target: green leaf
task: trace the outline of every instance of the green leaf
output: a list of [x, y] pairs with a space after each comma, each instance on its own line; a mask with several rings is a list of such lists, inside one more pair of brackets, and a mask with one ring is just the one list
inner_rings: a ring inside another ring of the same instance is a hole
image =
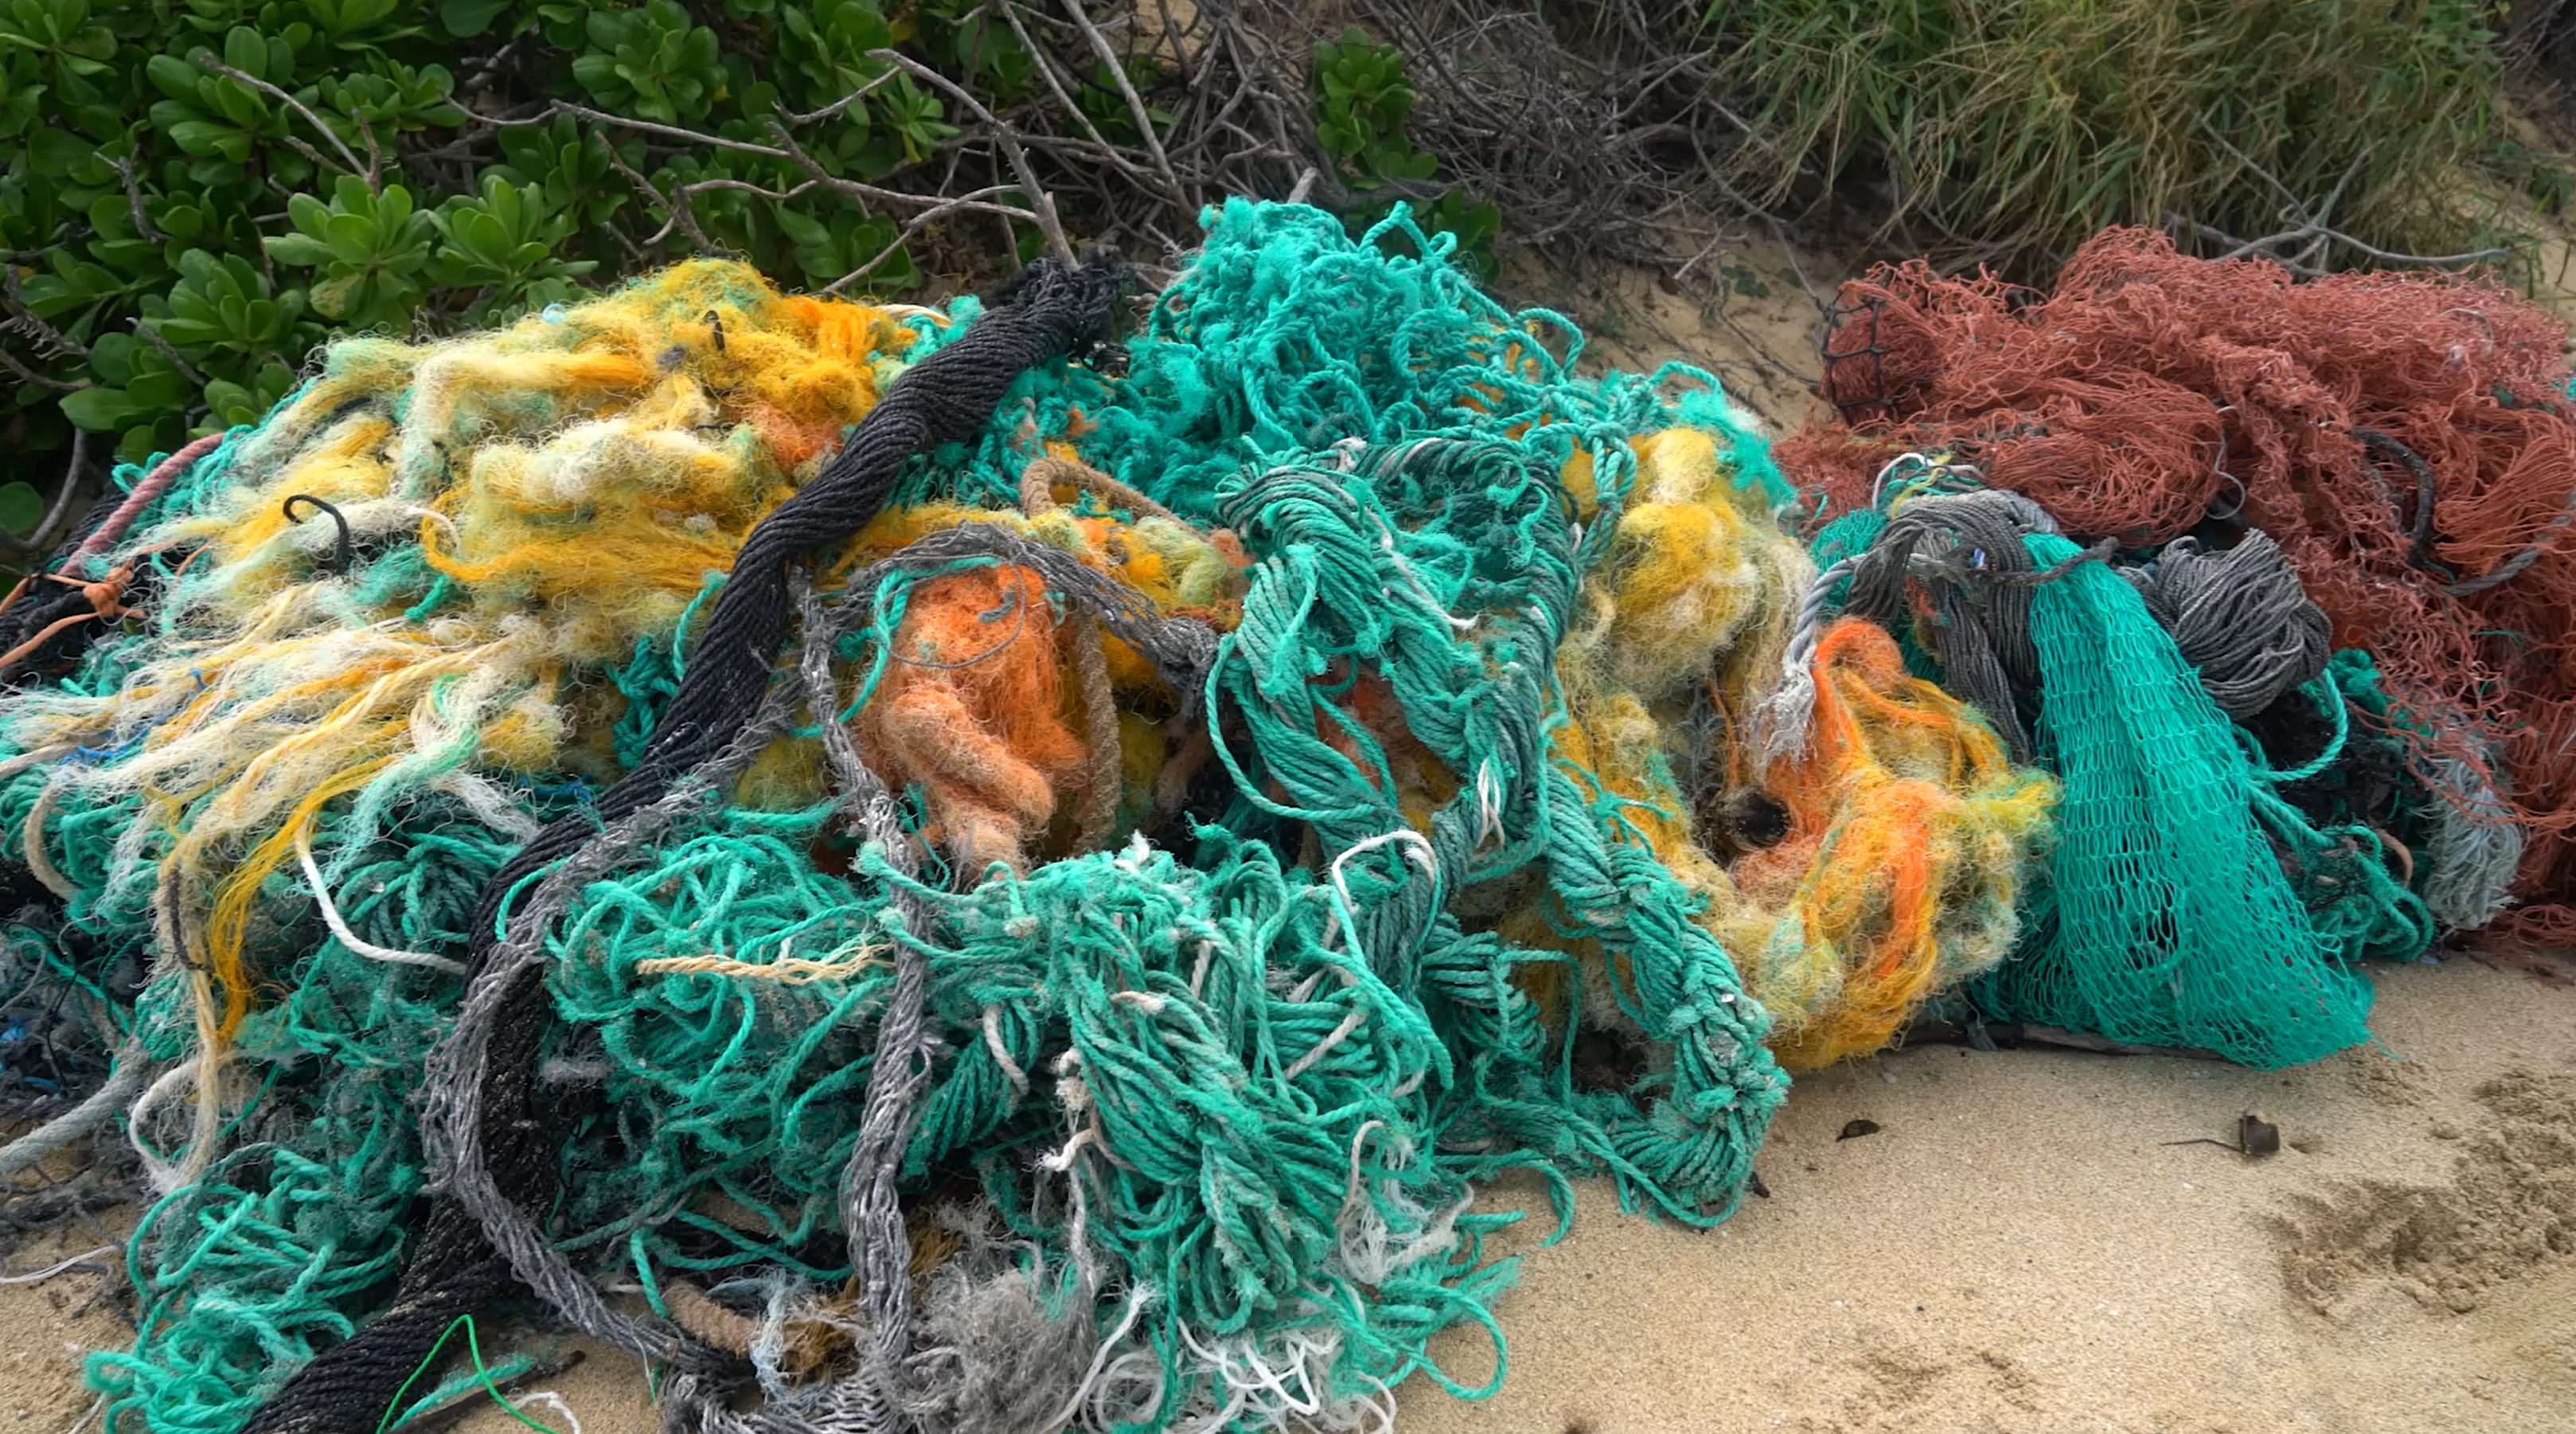
[[147, 78], [171, 100], [193, 105], [199, 98], [199, 85], [204, 74], [198, 67], [176, 56], [158, 53], [148, 60], [145, 68]]
[[13, 481], [0, 485], [0, 525], [13, 533], [24, 534], [31, 532], [43, 521], [46, 505], [44, 499], [34, 487], [22, 481]]
[[65, 53], [91, 62], [104, 62], [113, 59], [117, 49], [116, 36], [103, 25], [92, 25], [64, 40], [59, 48]]
[[111, 431], [141, 411], [120, 388], [92, 387], [66, 394], [60, 401], [60, 407], [66, 418], [79, 427], [95, 432]]
[[267, 102], [261, 93], [250, 86], [226, 76], [214, 81], [208, 91], [218, 113], [237, 127], [246, 130], [258, 129], [269, 117]]
[[353, 300], [361, 298], [360, 290], [367, 280], [363, 274], [345, 273], [314, 284], [308, 292], [308, 298], [316, 312], [335, 320], [347, 320]]
[[715, 32], [704, 26], [692, 26], [690, 13], [674, 0], [653, 0], [640, 10], [592, 10], [586, 18], [587, 51], [574, 59], [574, 77], [597, 101], [611, 109], [667, 123], [697, 119], [706, 113], [712, 96], [725, 87], [726, 77]]
[[127, 397], [139, 413], [159, 409], [177, 410], [185, 407], [194, 395], [195, 386], [154, 351], [151, 356], [159, 362], [159, 366], [137, 375], [127, 388]]
[[398, 0], [306, 0], [306, 7], [329, 32], [335, 35], [347, 35], [378, 25], [394, 13]]
[[177, 447], [176, 441], [165, 441], [160, 424], [148, 422], [126, 428], [119, 438], [114, 454], [116, 462], [141, 466], [156, 452]]
[[379, 229], [371, 213], [334, 213], [325, 223], [326, 241], [335, 257], [348, 264], [362, 264], [373, 256], [379, 243]]
[[232, 68], [259, 79], [274, 79], [267, 72], [271, 48], [257, 31], [245, 26], [236, 26], [226, 34], [222, 60]]
[[237, 163], [247, 159], [250, 148], [250, 138], [238, 126], [205, 120], [183, 120], [164, 126], [171, 139], [185, 152], [197, 155], [218, 155]]
[[281, 363], [272, 360], [260, 368], [248, 386], [228, 379], [214, 378], [206, 385], [203, 396], [210, 423], [219, 427], [255, 423], [264, 417], [294, 386], [297, 376]]
[[820, 245], [830, 242], [831, 231], [820, 221], [791, 209], [781, 208], [773, 214], [782, 231], [792, 243], [802, 246]]
[[255, 400], [249, 390], [228, 380], [216, 379], [209, 381], [204, 390], [204, 397], [212, 417], [226, 425], [255, 421], [259, 413], [253, 406]]
[[92, 372], [109, 385], [123, 386], [131, 376], [131, 363], [136, 352], [144, 347], [143, 342], [130, 333], [110, 332], [99, 336], [91, 342], [89, 361]]
[[38, 174], [57, 179], [70, 177], [81, 162], [96, 153], [97, 143], [59, 129], [45, 127], [32, 130], [25, 138], [29, 163]]
[[207, 219], [206, 211], [194, 205], [185, 203], [173, 203], [156, 209], [152, 215], [155, 225], [166, 236], [184, 243], [204, 236]]

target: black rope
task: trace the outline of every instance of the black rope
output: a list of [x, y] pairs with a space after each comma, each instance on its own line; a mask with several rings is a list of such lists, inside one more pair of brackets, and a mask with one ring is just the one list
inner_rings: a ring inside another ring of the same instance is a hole
[[333, 556], [323, 567], [324, 572], [336, 575], [346, 573], [353, 564], [354, 552], [350, 526], [347, 519], [336, 506], [314, 495], [300, 493], [287, 496], [282, 503], [282, 515], [291, 523], [301, 523], [296, 510], [300, 503], [330, 516], [337, 528], [336, 544]]
[[2407, 559], [2409, 566], [2427, 569], [2433, 529], [2436, 492], [2436, 475], [2430, 464], [2412, 448], [2385, 432], [2354, 426], [2348, 433], [2366, 447], [2395, 458], [2416, 476], [2418, 488]]
[[[1107, 342], [1109, 314], [1129, 275], [1123, 264], [1097, 258], [1071, 270], [1043, 260], [1021, 272], [961, 337], [908, 370], [860, 422], [824, 472], [764, 518], [746, 538], [685, 673], [635, 768], [584, 811], [560, 819], [535, 836], [488, 882], [469, 927], [468, 982], [481, 972], [498, 944], [493, 933], [510, 893], [524, 880], [576, 852], [603, 828], [663, 797], [674, 782], [727, 747], [755, 713], [788, 630], [790, 563], [840, 546], [881, 509], [906, 459], [978, 433], [1021, 371], [1069, 351], [1086, 355]], [[248, 1424], [246, 1434], [330, 1434], [371, 1428], [451, 1320], [517, 1288], [516, 1276], [468, 1211], [444, 1196], [432, 1204], [396, 1298], [372, 1323], [301, 1370]], [[481, 1134], [489, 1168], [500, 1191], [523, 1209], [546, 1211], [557, 1193], [558, 1122], [541, 1113], [533, 1098], [538, 1056], [554, 1015], [533, 969], [508, 989], [493, 1032]]]

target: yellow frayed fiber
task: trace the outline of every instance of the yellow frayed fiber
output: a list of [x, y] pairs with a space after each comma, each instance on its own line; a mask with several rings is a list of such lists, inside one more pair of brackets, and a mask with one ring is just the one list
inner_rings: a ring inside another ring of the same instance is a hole
[[[1813, 667], [1818, 689], [1815, 739], [1797, 756], [1765, 766], [1751, 748], [1752, 717], [1778, 676], [1813, 569], [1800, 546], [1728, 478], [1711, 435], [1679, 428], [1635, 440], [1640, 469], [1606, 574], [1585, 584], [1582, 625], [1557, 654], [1568, 719], [1551, 740], [1565, 769], [1701, 901], [1697, 921], [1725, 946], [1751, 993], [1775, 1018], [1768, 1040], [1785, 1067], [1807, 1070], [1884, 1048], [1929, 995], [2000, 962], [2018, 934], [2014, 898], [2047, 833], [2057, 788], [2042, 772], [2012, 766], [1982, 717], [1929, 683], [1906, 676], [1891, 639], [1868, 623], [1838, 623], [1822, 637]], [[1583, 1008], [1596, 1019], [1618, 1009], [1592, 945], [1546, 939], [1543, 921], [1515, 921], [1512, 937], [1570, 952], [1588, 985]], [[1530, 992], [1553, 1007], [1555, 977], [1541, 971]]]
[[1744, 661], [1748, 673], [1760, 670], [1757, 648], [1777, 659], [1792, 614], [1788, 594], [1803, 591], [1814, 571], [1803, 547], [1774, 524], [1759, 488], [1740, 488], [1721, 456], [1720, 437], [1702, 429], [1674, 428], [1633, 440], [1638, 470], [1615, 529], [1615, 546], [1605, 581], [1588, 582], [1574, 640], [1609, 680], [1650, 700], [1671, 696], [1705, 671], [1719, 652]]
[[[148, 822], [118, 847], [118, 867], [158, 868], [137, 884], [162, 892], [165, 935], [202, 971], [200, 1026], [217, 1052], [249, 1012], [261, 972], [259, 893], [337, 798], [372, 822], [396, 798], [432, 790], [504, 825], [520, 823], [496, 780], [596, 762], [624, 706], [606, 673], [671, 635], [760, 518], [814, 474], [841, 432], [867, 412], [916, 339], [887, 312], [852, 303], [782, 296], [746, 265], [696, 260], [589, 302], [552, 308], [499, 330], [421, 346], [363, 337], [334, 345], [305, 389], [232, 449], [226, 477], [205, 506], [132, 539], [126, 554], [198, 550], [157, 604], [167, 657], [138, 669], [113, 697], [46, 696], [20, 703], [9, 739], [19, 750], [130, 744], [135, 754], [111, 767], [64, 767], [66, 792], [141, 790]], [[330, 570], [340, 523], [307, 504], [289, 521], [283, 502], [305, 494], [335, 508], [361, 561], [349, 575]], [[793, 784], [811, 760], [784, 751], [761, 781]], [[366, 837], [344, 835], [325, 875], [337, 879]]]

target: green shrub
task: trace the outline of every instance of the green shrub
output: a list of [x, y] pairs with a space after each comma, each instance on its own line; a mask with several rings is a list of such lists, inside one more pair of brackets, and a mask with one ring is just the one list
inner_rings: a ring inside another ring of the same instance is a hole
[[[1415, 150], [1406, 131], [1417, 96], [1398, 48], [1380, 43], [1361, 27], [1348, 27], [1334, 40], [1318, 45], [1315, 58], [1316, 139], [1349, 188], [1363, 193], [1380, 189], [1391, 181], [1425, 181], [1438, 174], [1437, 156]], [[1502, 222], [1498, 207], [1452, 188], [1411, 205], [1415, 220], [1425, 232], [1454, 234], [1458, 259], [1479, 278], [1491, 278], [1496, 268], [1492, 245]], [[1342, 216], [1355, 234], [1363, 232], [1388, 214], [1392, 204], [1367, 204]]]
[[[0, 526], [26, 514], [17, 479], [52, 488], [75, 424], [128, 462], [182, 444], [190, 434], [256, 418], [288, 390], [312, 348], [337, 332], [437, 333], [506, 319], [607, 279], [709, 247], [739, 253], [790, 285], [888, 293], [919, 282], [915, 250], [939, 231], [913, 234], [820, 185], [796, 162], [614, 122], [675, 126], [740, 144], [770, 145], [779, 119], [825, 109], [874, 83], [862, 99], [797, 127], [797, 141], [825, 180], [920, 187], [939, 181], [930, 159], [962, 119], [937, 90], [869, 55], [894, 47], [1004, 110], [1043, 95], [1034, 57], [974, 0], [657, 0], [615, 5], [505, 0], [0, 0], [0, 246], [8, 250], [0, 323]], [[1108, 68], [1071, 46], [1076, 103], [1119, 142], [1136, 129]], [[993, 221], [969, 215], [957, 243], [992, 250]]]
[[1437, 171], [1436, 157], [1414, 151], [1404, 130], [1416, 99], [1401, 53], [1394, 46], [1377, 43], [1366, 31], [1352, 26], [1336, 40], [1318, 46], [1316, 55], [1317, 137], [1326, 153], [1343, 164], [1346, 181], [1359, 188], [1374, 188], [1388, 179], [1428, 179]]

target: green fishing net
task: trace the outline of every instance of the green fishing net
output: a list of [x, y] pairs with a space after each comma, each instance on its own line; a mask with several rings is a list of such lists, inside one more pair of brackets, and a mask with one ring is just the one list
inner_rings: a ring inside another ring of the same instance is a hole
[[1422, 231], [1401, 204], [1355, 243], [1338, 217], [1315, 208], [1232, 199], [1207, 211], [1208, 241], [1155, 301], [1116, 381], [1076, 368], [1033, 372], [1018, 384], [980, 448], [920, 465], [903, 500], [934, 496], [1007, 504], [1016, 496], [1016, 474], [1040, 438], [1072, 435], [1085, 460], [1190, 518], [1205, 518], [1221, 485], [1240, 466], [1352, 439], [1380, 445], [1422, 438], [1479, 439], [1505, 435], [1543, 462], [1595, 450], [1607, 492], [1634, 468], [1624, 439], [1681, 423], [1723, 436], [1737, 483], [1761, 488], [1776, 506], [1795, 497], [1750, 419], [1730, 403], [1713, 374], [1676, 361], [1645, 375], [1615, 371], [1578, 378], [1585, 338], [1571, 320], [1546, 309], [1505, 310], [1451, 260], [1455, 235]]
[[[2269, 1068], [2312, 1060], [2365, 1040], [2371, 987], [2314, 928], [2252, 809], [2259, 789], [2236, 735], [2133, 589], [2100, 563], [2083, 563], [2035, 591], [2030, 623], [2043, 677], [2037, 729], [2042, 757], [2063, 781], [2057, 837], [2017, 955], [1977, 985], [1976, 999], [1993, 1016], [2101, 1033], [2123, 1041], [2214, 1050], [2246, 1064]], [[2052, 534], [2028, 535], [2033, 560], [2045, 568], [2078, 555], [2076, 544]]]

